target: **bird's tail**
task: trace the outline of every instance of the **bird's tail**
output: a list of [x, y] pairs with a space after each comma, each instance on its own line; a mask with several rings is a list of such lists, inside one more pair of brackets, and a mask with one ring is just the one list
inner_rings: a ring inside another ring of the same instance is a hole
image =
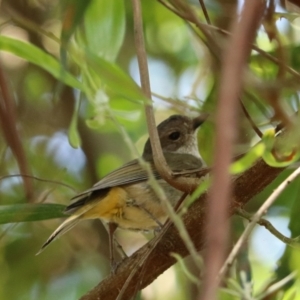
[[75, 215], [71, 216], [66, 220], [56, 229], [42, 246], [40, 250], [36, 253], [36, 255], [40, 254], [50, 243], [64, 234], [76, 225], [80, 220], [80, 215]]

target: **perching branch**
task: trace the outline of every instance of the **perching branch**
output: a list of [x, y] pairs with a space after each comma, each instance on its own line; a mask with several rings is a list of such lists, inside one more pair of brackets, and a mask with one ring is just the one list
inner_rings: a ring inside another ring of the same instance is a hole
[[[116, 275], [110, 275], [89, 292], [80, 299], [85, 300], [94, 300], [99, 299], [112, 300], [116, 299], [125, 282], [130, 275], [133, 269], [138, 265], [138, 271], [129, 283], [123, 294], [122, 300], [130, 299], [136, 292], [147, 286], [172, 265], [176, 263], [176, 259], [170, 256], [170, 252], [175, 252], [185, 258], [189, 253], [173, 225], [167, 231], [160, 241], [151, 252], [146, 261], [142, 264], [139, 263], [149, 249], [153, 244], [153, 240], [132, 255], [131, 257], [125, 259], [119, 266]], [[274, 168], [267, 165], [260, 159], [256, 164], [235, 179], [234, 184], [233, 196], [230, 205], [229, 215], [234, 214], [235, 209], [244, 205], [260, 192], [276, 178], [283, 170], [282, 168]], [[203, 194], [198, 201], [194, 202], [183, 219], [190, 236], [194, 243], [198, 252], [204, 248], [204, 236], [207, 195]], [[204, 174], [200, 172], [196, 175], [200, 177]]]

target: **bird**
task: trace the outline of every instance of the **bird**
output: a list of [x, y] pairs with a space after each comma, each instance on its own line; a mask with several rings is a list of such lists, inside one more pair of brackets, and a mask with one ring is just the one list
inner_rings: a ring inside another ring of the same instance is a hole
[[[88, 219], [98, 219], [108, 224], [110, 241], [110, 255], [112, 268], [115, 265], [113, 251], [113, 234], [117, 228], [136, 231], [146, 231], [159, 230], [168, 218], [168, 216], [160, 200], [152, 188], [148, 181], [148, 174], [140, 164], [138, 159], [134, 159], [113, 171], [104, 177], [91, 188], [80, 193], [71, 199], [71, 203], [67, 206], [64, 212], [69, 216], [50, 236], [42, 246], [37, 254], [40, 254], [48, 245], [71, 229], [81, 221]], [[172, 115], [157, 126], [158, 133], [162, 151], [167, 163], [172, 171], [178, 171], [198, 169], [205, 167], [205, 164], [199, 153], [197, 135], [197, 130], [202, 123], [206, 120], [207, 115], [203, 115], [193, 118], [182, 115]], [[164, 191], [166, 197], [174, 207], [184, 193], [173, 187], [162, 178], [156, 169], [154, 164], [152, 148], [149, 137], [145, 144], [142, 156], [143, 160], [149, 163], [153, 174], [159, 184]]]

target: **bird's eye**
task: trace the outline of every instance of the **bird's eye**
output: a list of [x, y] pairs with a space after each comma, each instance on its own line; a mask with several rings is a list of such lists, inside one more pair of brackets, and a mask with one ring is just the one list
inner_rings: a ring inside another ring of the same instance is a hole
[[174, 141], [178, 139], [180, 136], [180, 132], [178, 131], [174, 131], [176, 132], [172, 132], [169, 136], [169, 139], [174, 140]]

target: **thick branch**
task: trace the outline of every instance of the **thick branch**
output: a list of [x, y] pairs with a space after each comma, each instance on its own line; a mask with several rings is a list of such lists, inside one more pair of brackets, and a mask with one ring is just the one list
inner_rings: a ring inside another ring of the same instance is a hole
[[257, 29], [260, 24], [262, 15], [264, 11], [264, 6], [262, 2], [256, 1], [246, 0], [241, 14], [233, 27], [233, 34], [229, 41], [229, 45], [224, 54], [222, 65], [221, 77], [216, 116], [216, 141], [214, 157], [214, 165], [212, 175], [212, 183], [209, 194], [206, 236], [207, 247], [204, 256], [205, 270], [201, 294], [199, 299], [206, 300], [211, 300], [216, 299], [218, 282], [215, 279], [224, 260], [227, 245], [229, 237], [229, 222], [227, 222], [227, 212], [231, 194], [231, 183], [229, 171], [229, 167], [233, 157], [233, 147], [238, 129], [237, 115], [238, 101], [243, 85], [242, 78], [251, 50], [250, 42], [254, 40]]
[[[137, 273], [133, 277], [123, 295], [122, 300], [130, 299], [137, 291], [145, 287], [155, 280], [156, 278], [171, 266], [176, 263], [175, 259], [168, 254], [175, 252], [184, 257], [188, 255], [188, 252], [174, 227], [172, 225], [161, 240], [155, 247], [143, 265], [139, 267]], [[234, 180], [234, 186], [233, 197], [230, 203], [230, 214], [234, 214], [234, 209], [245, 204], [272, 182], [283, 169], [273, 168], [267, 165], [260, 159], [255, 165]], [[127, 279], [135, 267], [147, 252], [153, 242], [150, 242], [121, 263], [115, 275], [111, 275], [102, 281], [93, 289], [87, 294], [80, 299], [84, 300], [92, 300], [96, 299], [115, 300]], [[199, 200], [195, 202], [184, 217], [184, 222], [198, 252], [204, 248], [204, 236], [205, 224], [204, 224], [206, 209], [206, 194], [203, 194]]]

